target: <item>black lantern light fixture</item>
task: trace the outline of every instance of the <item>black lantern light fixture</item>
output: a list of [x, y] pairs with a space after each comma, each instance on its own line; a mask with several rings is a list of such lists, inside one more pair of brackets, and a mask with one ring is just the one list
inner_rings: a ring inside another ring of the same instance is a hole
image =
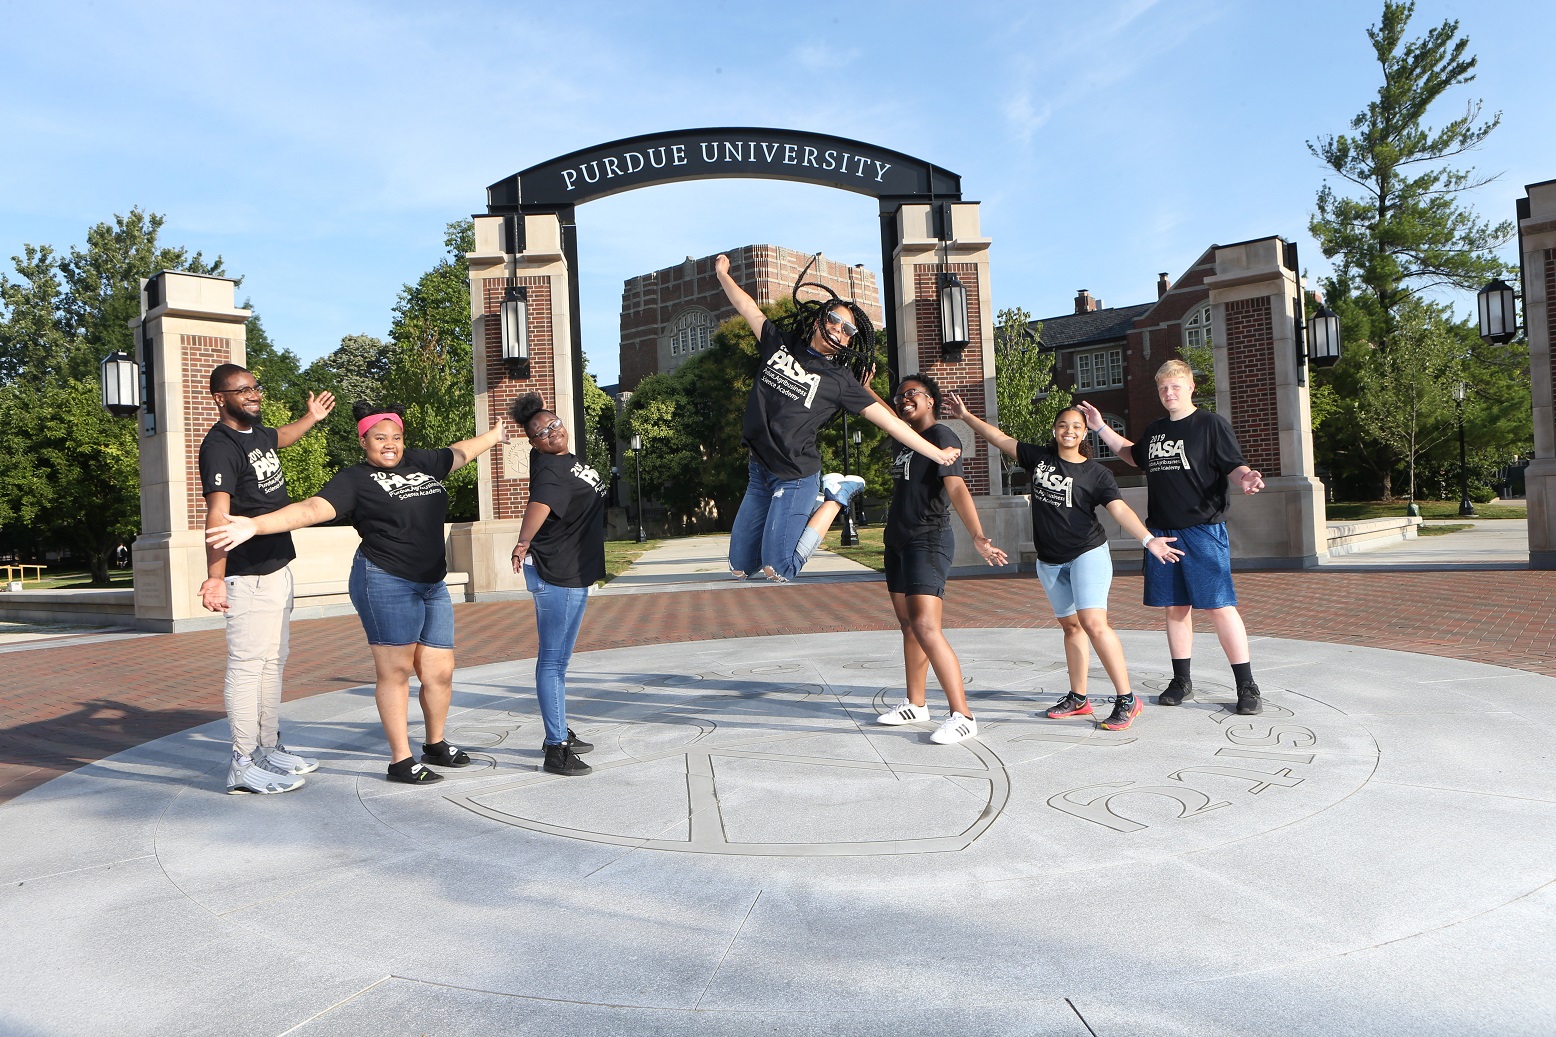
[[510, 286], [506, 290], [500, 309], [502, 356], [508, 368], [509, 376], [516, 379], [527, 379], [530, 375], [527, 299], [527, 289], [523, 286]]
[[1504, 344], [1512, 340], [1517, 334], [1516, 294], [1514, 289], [1499, 277], [1491, 281], [1477, 293], [1479, 328], [1480, 337], [1490, 343]]
[[102, 406], [111, 414], [122, 417], [134, 415], [140, 408], [140, 370], [134, 359], [122, 351], [116, 350], [102, 361], [100, 367], [100, 379]]
[[641, 435], [635, 434], [631, 436], [629, 446], [634, 454], [635, 466], [635, 480], [638, 524], [636, 542], [644, 543], [648, 540], [645, 535], [641, 488], [641, 455], [643, 444]]

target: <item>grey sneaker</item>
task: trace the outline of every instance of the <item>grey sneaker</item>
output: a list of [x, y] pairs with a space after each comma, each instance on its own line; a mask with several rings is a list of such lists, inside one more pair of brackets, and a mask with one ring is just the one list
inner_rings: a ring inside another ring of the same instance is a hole
[[227, 779], [227, 792], [232, 795], [249, 793], [258, 794], [274, 794], [291, 791], [303, 786], [307, 780], [294, 774], [280, 774], [256, 765], [251, 757], [240, 755], [234, 752]]
[[310, 758], [288, 752], [284, 746], [279, 743], [273, 747], [259, 747], [254, 754], [256, 765], [274, 773], [294, 775], [310, 773], [318, 769], [320, 761]]
[[822, 484], [825, 499], [834, 501], [846, 508], [851, 498], [865, 488], [866, 482], [862, 477], [852, 475], [846, 476], [836, 473], [829, 473], [823, 476]]

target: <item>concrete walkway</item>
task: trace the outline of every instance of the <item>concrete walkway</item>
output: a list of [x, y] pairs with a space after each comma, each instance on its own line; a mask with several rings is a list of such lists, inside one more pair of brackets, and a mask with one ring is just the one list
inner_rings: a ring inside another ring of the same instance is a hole
[[[639, 592], [645, 588], [662, 589], [679, 585], [739, 585], [743, 582], [753, 585], [768, 582], [764, 580], [738, 581], [731, 576], [728, 561], [729, 536], [725, 534], [710, 534], [671, 540], [644, 553], [628, 570], [605, 586], [600, 593]], [[805, 566], [801, 579], [811, 581], [820, 578], [874, 578], [877, 574], [870, 568], [824, 549], [818, 549]]]
[[1358, 554], [1322, 559], [1323, 568], [1354, 571], [1379, 571], [1414, 567], [1440, 569], [1525, 569], [1528, 564], [1528, 527], [1525, 521], [1465, 519], [1461, 520], [1436, 520], [1426, 523], [1422, 527], [1468, 524], [1473, 528], [1439, 535], [1421, 536]]

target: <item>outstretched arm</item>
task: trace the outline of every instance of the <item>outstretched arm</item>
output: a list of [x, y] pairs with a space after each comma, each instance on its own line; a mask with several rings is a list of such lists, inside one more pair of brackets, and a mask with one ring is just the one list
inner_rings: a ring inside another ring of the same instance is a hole
[[1100, 439], [1121, 459], [1132, 466], [1140, 467], [1133, 452], [1133, 441], [1127, 439], [1107, 425], [1097, 408], [1085, 400], [1077, 405], [1089, 429], [1098, 433]]
[[1169, 545], [1178, 538], [1154, 536], [1136, 514], [1123, 500], [1115, 500], [1107, 503], [1106, 508], [1111, 515], [1127, 533], [1141, 541], [1147, 551], [1161, 562], [1176, 562], [1185, 552]]
[[285, 532], [329, 521], [337, 517], [334, 507], [322, 497], [315, 496], [289, 505], [274, 512], [255, 517], [229, 516], [226, 524], [208, 527], [206, 539], [208, 545], [228, 551], [256, 536]]
[[451, 449], [454, 455], [452, 470], [456, 470], [494, 446], [499, 442], [509, 442], [509, 437], [504, 420], [499, 418], [495, 425], [485, 434], [452, 444]]
[[957, 513], [972, 536], [975, 548], [988, 564], [1003, 566], [1009, 561], [1006, 553], [1001, 550], [984, 534], [975, 504], [963, 478], [955, 476], [947, 476], [942, 481], [951, 502]]
[[335, 404], [335, 398], [332, 393], [325, 391], [317, 395], [309, 393], [306, 411], [302, 417], [276, 429], [278, 448], [286, 448], [294, 444], [318, 423], [330, 414]]
[[727, 255], [721, 254], [715, 257], [714, 266], [718, 280], [731, 304], [740, 316], [746, 320], [757, 339], [761, 339], [766, 318], [756, 302], [729, 274], [730, 263]]
[[1007, 456], [1015, 458], [1017, 454], [1017, 441], [997, 427], [972, 414], [958, 395], [953, 392], [946, 392], [946, 408], [949, 416], [967, 422], [977, 435], [989, 442]]
[[865, 418], [882, 429], [905, 446], [943, 466], [951, 465], [962, 455], [959, 447], [942, 448], [926, 440], [883, 404], [873, 403], [859, 413]]

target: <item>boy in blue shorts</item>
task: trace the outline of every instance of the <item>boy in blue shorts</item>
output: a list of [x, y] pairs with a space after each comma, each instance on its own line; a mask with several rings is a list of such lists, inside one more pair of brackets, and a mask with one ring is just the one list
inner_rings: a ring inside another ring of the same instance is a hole
[[1181, 360], [1169, 360], [1156, 373], [1157, 392], [1168, 414], [1147, 426], [1143, 459], [1136, 451], [1136, 444], [1108, 427], [1096, 407], [1084, 401], [1079, 405], [1088, 425], [1124, 462], [1147, 469], [1148, 504], [1146, 544], [1157, 537], [1173, 536], [1184, 555], [1175, 566], [1166, 564], [1149, 555], [1144, 559], [1144, 605], [1164, 608], [1173, 676], [1167, 688], [1156, 698], [1159, 705], [1176, 706], [1193, 697], [1190, 663], [1193, 646], [1193, 609], [1207, 612], [1234, 673], [1238, 714], [1253, 715], [1263, 710], [1259, 689], [1253, 678], [1247, 633], [1238, 611], [1231, 575], [1229, 542], [1223, 519], [1228, 506], [1228, 488], [1235, 484], [1247, 495], [1264, 488], [1263, 476], [1246, 464], [1230, 422], [1217, 413], [1198, 410], [1193, 403], [1194, 383], [1191, 367]]

